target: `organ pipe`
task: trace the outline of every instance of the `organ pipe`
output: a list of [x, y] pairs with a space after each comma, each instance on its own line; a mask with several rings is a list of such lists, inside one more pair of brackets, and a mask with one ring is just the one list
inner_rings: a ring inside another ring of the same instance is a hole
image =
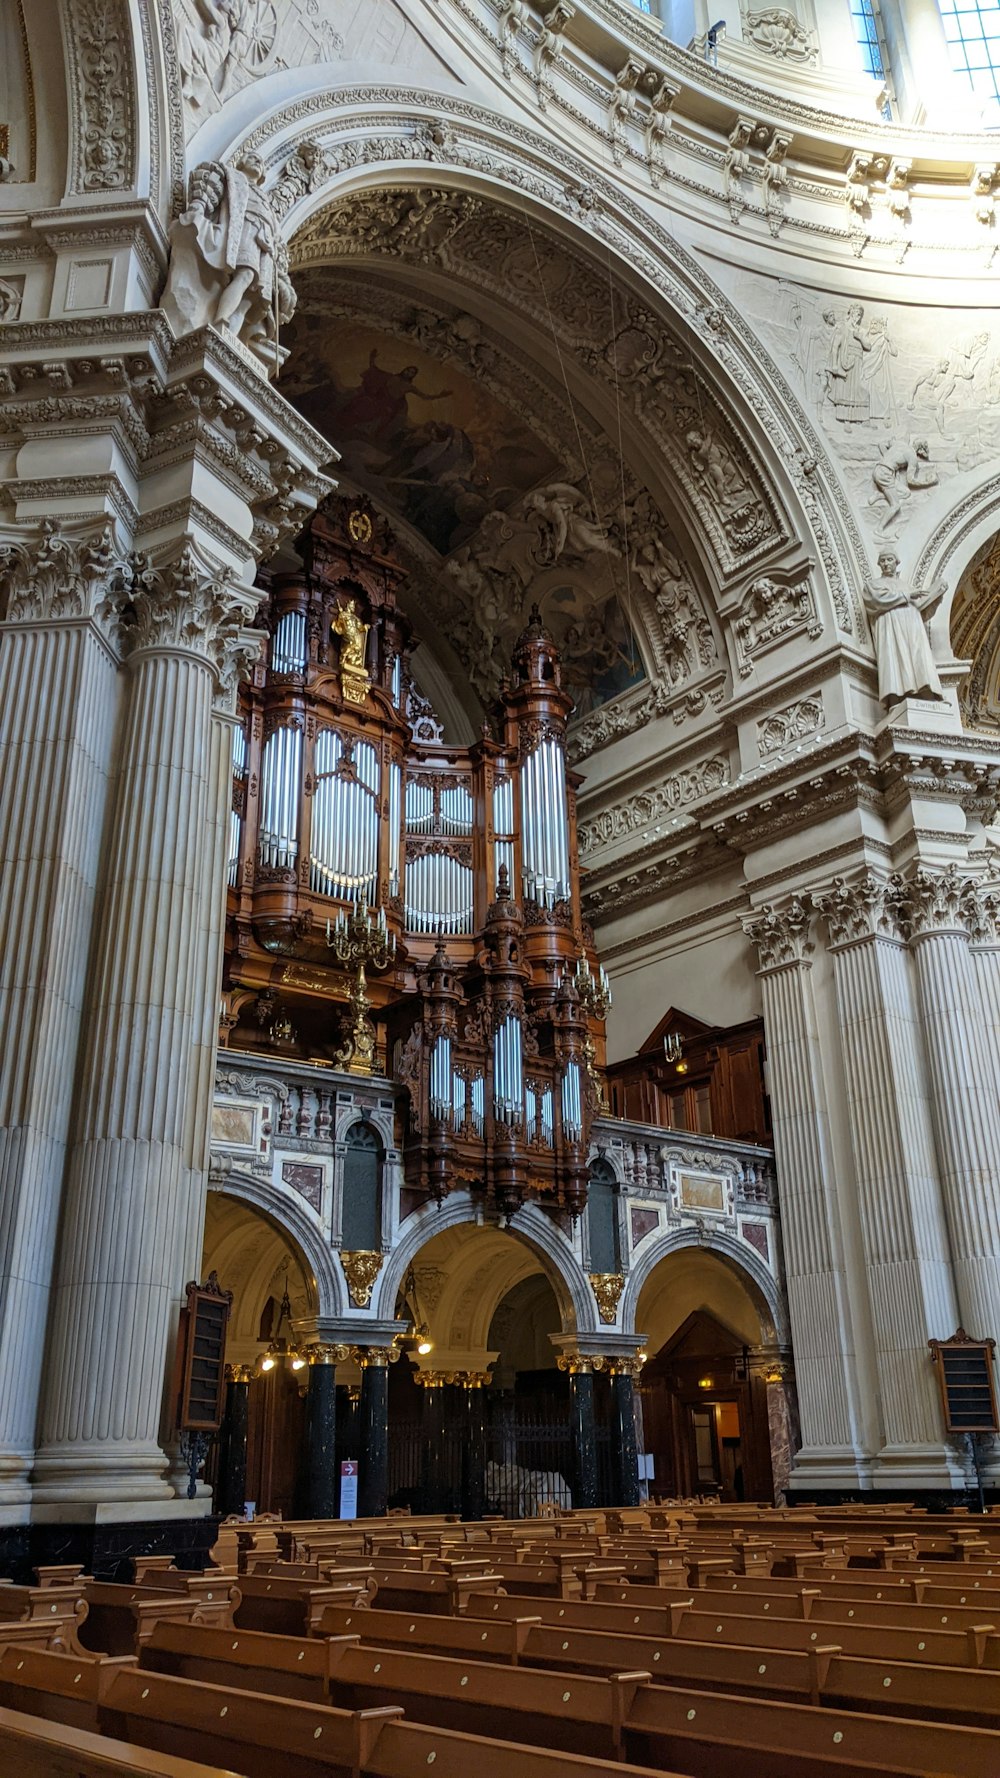
[[[482, 739], [470, 746], [453, 745], [411, 677], [408, 627], [395, 599], [404, 571], [392, 557], [385, 526], [354, 524], [350, 502], [333, 498], [309, 525], [301, 571], [272, 574], [269, 663], [243, 692], [243, 725], [234, 736], [226, 992], [243, 1010], [229, 1042], [243, 1048], [267, 1045], [275, 999], [303, 1057], [339, 1067], [354, 980], [348, 966], [349, 944], [331, 948], [322, 941], [329, 920], [366, 954], [366, 988], [378, 1047], [409, 1094], [409, 1121], [399, 1140], [408, 1185], [439, 1196], [461, 1183], [507, 1213], [532, 1192], [579, 1213], [586, 1188], [586, 1145], [604, 1054], [602, 1013], [608, 997], [582, 920], [564, 739], [573, 704], [561, 685], [558, 654], [536, 612], [516, 644], [501, 700]], [[363, 625], [365, 671], [345, 672], [345, 654]]]

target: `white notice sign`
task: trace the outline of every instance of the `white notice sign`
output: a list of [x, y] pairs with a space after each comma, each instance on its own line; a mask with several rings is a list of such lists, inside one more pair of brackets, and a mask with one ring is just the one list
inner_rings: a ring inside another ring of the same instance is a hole
[[340, 1466], [340, 1495], [339, 1518], [344, 1519], [354, 1519], [357, 1515], [358, 1471], [358, 1464], [353, 1461], [343, 1461]]

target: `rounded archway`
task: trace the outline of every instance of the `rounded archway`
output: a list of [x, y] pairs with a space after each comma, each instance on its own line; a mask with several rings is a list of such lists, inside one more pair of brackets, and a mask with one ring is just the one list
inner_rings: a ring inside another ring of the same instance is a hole
[[[243, 1199], [215, 1190], [208, 1194], [203, 1253], [203, 1276], [215, 1270], [224, 1288], [232, 1291], [233, 1301], [227, 1339], [227, 1361], [233, 1375], [246, 1379], [246, 1441], [245, 1498], [259, 1510], [291, 1515], [299, 1506], [306, 1421], [307, 1371], [294, 1370], [284, 1354], [294, 1350], [305, 1329], [315, 1324], [318, 1308], [317, 1286], [309, 1262], [288, 1228]], [[211, 1451], [206, 1476], [214, 1482], [222, 1454], [220, 1445]], [[259, 1363], [270, 1349], [279, 1356], [266, 1370]]]
[[646, 1448], [653, 1461], [653, 1490], [660, 1495], [687, 1497], [706, 1493], [730, 1500], [771, 1500], [786, 1481], [794, 1434], [794, 1408], [769, 1306], [757, 1283], [727, 1256], [692, 1245], [667, 1254], [651, 1269], [638, 1295], [637, 1316], [646, 1340], [647, 1359], [642, 1372], [641, 1395]]

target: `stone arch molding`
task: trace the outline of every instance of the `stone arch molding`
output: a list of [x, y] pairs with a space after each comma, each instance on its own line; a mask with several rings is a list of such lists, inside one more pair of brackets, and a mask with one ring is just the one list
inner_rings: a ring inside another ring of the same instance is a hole
[[349, 1308], [344, 1280], [333, 1254], [310, 1217], [292, 1199], [235, 1168], [222, 1174], [213, 1170], [209, 1177], [209, 1189], [231, 1197], [258, 1211], [295, 1242], [312, 1277], [316, 1293], [318, 1318], [323, 1319], [343, 1316]]
[[[513, 208], [588, 257], [611, 263], [656, 335], [682, 343], [694, 386], [677, 394], [708, 417], [758, 494], [763, 522], [737, 545], [723, 531], [710, 477], [681, 450], [674, 425], [646, 426], [648, 461], [668, 460], [678, 502], [699, 514], [701, 552], [715, 586], [723, 585], [737, 606], [766, 567], [806, 565], [813, 578], [819, 619], [827, 632], [864, 636], [855, 594], [870, 572], [865, 546], [839, 472], [794, 392], [737, 311], [690, 254], [624, 192], [560, 143], [466, 101], [411, 89], [358, 88], [314, 93], [265, 117], [249, 130], [234, 129], [225, 107], [198, 133], [194, 158], [231, 158], [247, 150], [260, 156], [267, 169], [267, 187], [296, 260], [322, 263], [322, 216], [343, 200], [378, 190], [444, 188]], [[613, 378], [616, 353], [591, 369]]]
[[770, 1321], [770, 1329], [766, 1330], [781, 1347], [790, 1343], [787, 1314], [774, 1278], [762, 1260], [752, 1250], [725, 1231], [706, 1229], [702, 1232], [684, 1230], [656, 1243], [649, 1252], [642, 1255], [628, 1274], [619, 1309], [620, 1326], [628, 1334], [635, 1334], [638, 1304], [642, 1289], [654, 1270], [666, 1259], [685, 1250], [708, 1252], [719, 1258], [735, 1271], [759, 1308], [763, 1309]]
[[[556, 1292], [566, 1331], [578, 1334], [597, 1332], [599, 1325], [593, 1291], [569, 1240], [536, 1205], [526, 1205], [512, 1217], [507, 1231], [531, 1247], [541, 1261]], [[478, 1224], [482, 1217], [469, 1192], [454, 1192], [440, 1205], [426, 1205], [406, 1219], [395, 1246], [381, 1274], [373, 1295], [370, 1313], [375, 1320], [393, 1320], [397, 1297], [408, 1269], [422, 1249], [434, 1236], [461, 1224]]]

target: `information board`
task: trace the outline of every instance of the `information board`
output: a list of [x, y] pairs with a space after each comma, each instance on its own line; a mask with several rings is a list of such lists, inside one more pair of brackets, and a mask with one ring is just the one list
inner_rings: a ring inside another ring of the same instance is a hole
[[214, 1272], [204, 1286], [188, 1283], [186, 1307], [181, 1311], [179, 1335], [180, 1381], [177, 1424], [181, 1431], [209, 1433], [217, 1431], [222, 1421], [225, 1378], [225, 1346], [227, 1325], [232, 1302], [232, 1293], [223, 1291]]
[[947, 1432], [959, 1434], [998, 1432], [997, 1405], [994, 1380], [994, 1340], [975, 1341], [960, 1328], [949, 1341], [930, 1340], [929, 1345], [938, 1370]]

